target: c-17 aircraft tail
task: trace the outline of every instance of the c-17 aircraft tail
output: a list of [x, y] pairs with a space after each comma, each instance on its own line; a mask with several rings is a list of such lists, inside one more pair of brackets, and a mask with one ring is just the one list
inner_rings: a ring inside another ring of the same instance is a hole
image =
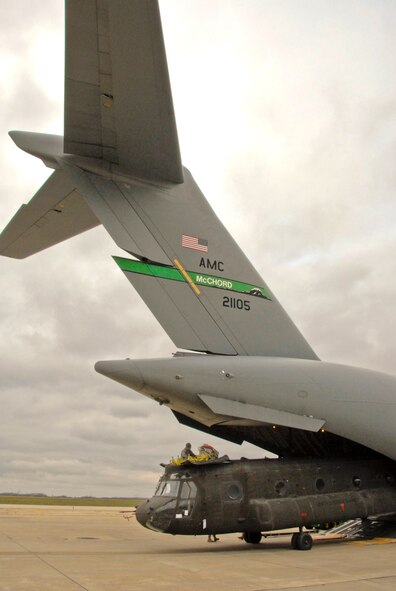
[[290, 357], [315, 358], [315, 354], [276, 300], [274, 296], [216, 216], [187, 170], [183, 170], [184, 183], [173, 184], [149, 183], [135, 179], [110, 179], [72, 167], [70, 173], [92, 210], [119, 246], [135, 257], [127, 258], [115, 257], [115, 260], [178, 348], [227, 355], [265, 355]]
[[102, 223], [119, 247], [133, 257], [114, 257], [117, 263], [178, 348], [225, 355], [258, 355], [316, 359], [316, 355], [214, 212], [199, 189], [189, 171], [181, 166], [181, 162], [158, 6], [156, 0], [140, 1], [111, 0], [97, 3], [80, 0], [68, 0], [66, 6], [65, 137], [11, 131], [11, 136], [20, 148], [40, 158], [55, 171], [28, 204], [22, 206], [0, 237], [0, 254], [16, 258], [23, 258]]

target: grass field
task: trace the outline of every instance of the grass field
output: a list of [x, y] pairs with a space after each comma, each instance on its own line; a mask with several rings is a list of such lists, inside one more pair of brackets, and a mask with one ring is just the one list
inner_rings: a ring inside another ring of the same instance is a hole
[[102, 499], [98, 498], [65, 498], [45, 497], [23, 496], [18, 495], [16, 496], [0, 496], [0, 504], [42, 505], [75, 506], [97, 506], [126, 507], [130, 508], [139, 505], [142, 501], [142, 499], [114, 499], [106, 498]]

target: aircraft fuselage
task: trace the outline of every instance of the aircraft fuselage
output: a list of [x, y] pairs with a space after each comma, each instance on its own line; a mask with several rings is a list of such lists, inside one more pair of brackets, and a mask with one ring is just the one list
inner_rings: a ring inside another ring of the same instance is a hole
[[[220, 425], [230, 427], [243, 425], [248, 429], [264, 429], [266, 425], [313, 433], [320, 440], [321, 430], [361, 445], [396, 461], [396, 448], [394, 434], [396, 419], [396, 377], [369, 370], [315, 360], [254, 356], [187, 355], [170, 359], [103, 361], [96, 363], [97, 371], [137, 391], [206, 426]], [[280, 451], [267, 445], [266, 449], [282, 455]], [[308, 453], [299, 455], [315, 456], [313, 447]]]
[[154, 496], [139, 506], [137, 510], [137, 519], [144, 526], [155, 531], [173, 534], [196, 535], [242, 532], [254, 536], [261, 532], [296, 527], [305, 528], [358, 518], [394, 513], [396, 505], [396, 474], [394, 461], [375, 459], [370, 461], [332, 460], [311, 460], [293, 461], [274, 459], [252, 460], [242, 460], [200, 465], [186, 464], [180, 466], [168, 465], [160, 480]]

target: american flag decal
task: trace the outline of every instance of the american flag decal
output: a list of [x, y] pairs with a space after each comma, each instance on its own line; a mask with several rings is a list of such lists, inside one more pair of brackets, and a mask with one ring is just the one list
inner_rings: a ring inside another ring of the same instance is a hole
[[187, 248], [198, 250], [204, 252], [208, 252], [208, 241], [204, 239], [201, 238], [183, 234], [182, 237], [182, 247]]

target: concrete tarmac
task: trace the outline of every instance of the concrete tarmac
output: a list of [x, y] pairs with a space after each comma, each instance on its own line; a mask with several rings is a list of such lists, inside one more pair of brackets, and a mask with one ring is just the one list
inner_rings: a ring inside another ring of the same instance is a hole
[[195, 537], [171, 536], [152, 532], [143, 528], [132, 517], [129, 521], [123, 518], [122, 509], [21, 506], [0, 505], [0, 591], [207, 591], [262, 591], [277, 590], [300, 591], [304, 589], [311, 591], [394, 591], [396, 587], [396, 549], [395, 540], [379, 539], [369, 542], [317, 541], [311, 551], [302, 552], [290, 549], [290, 536], [265, 540], [256, 547], [239, 540], [237, 534], [221, 535], [218, 543], [207, 543], [205, 536]]

